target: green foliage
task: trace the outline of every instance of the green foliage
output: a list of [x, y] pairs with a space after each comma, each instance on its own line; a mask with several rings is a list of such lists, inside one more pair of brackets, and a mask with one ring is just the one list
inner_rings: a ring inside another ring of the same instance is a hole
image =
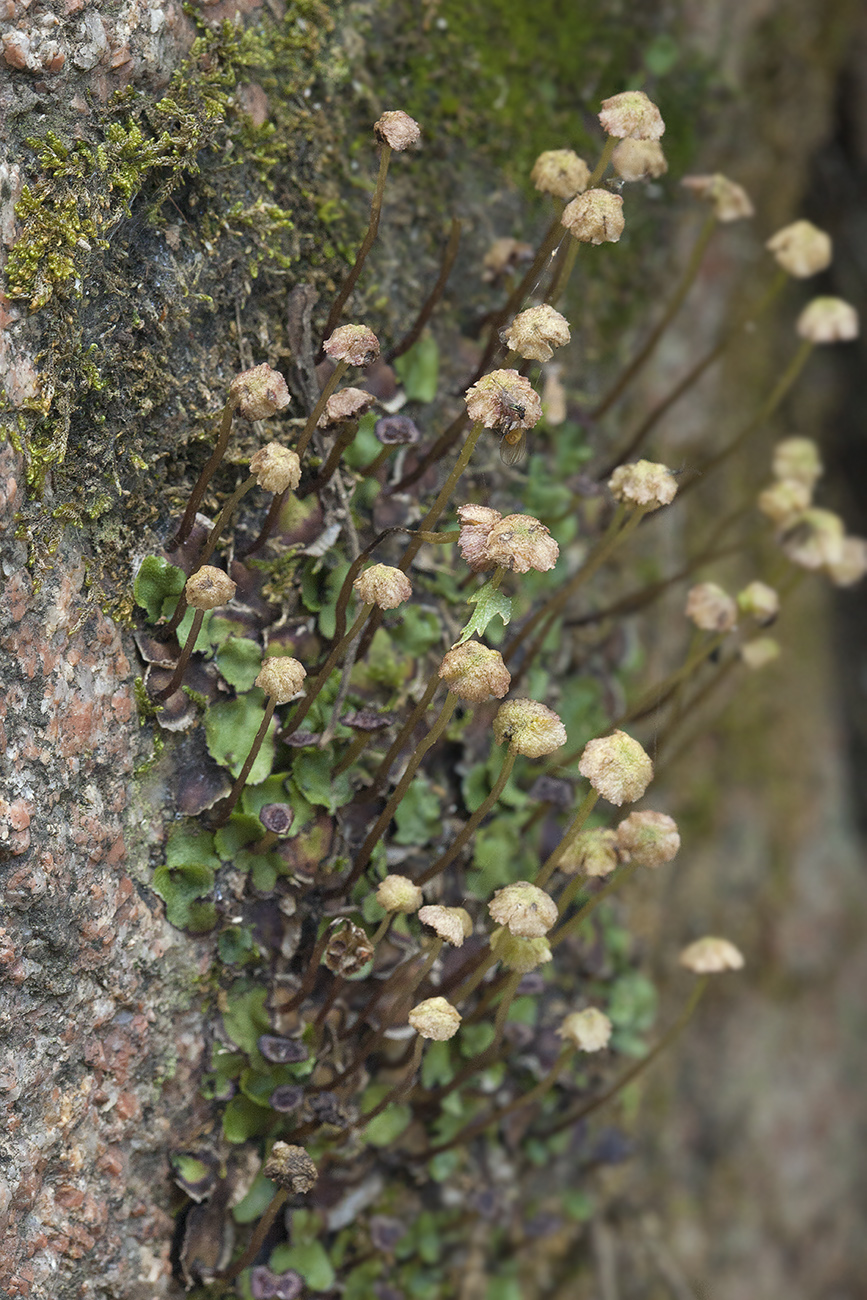
[[333, 755], [327, 750], [310, 749], [297, 751], [292, 768], [292, 777], [294, 785], [308, 803], [323, 806], [331, 814], [348, 802], [353, 792], [353, 786], [348, 772], [332, 778], [331, 771], [334, 761]]
[[309, 1241], [290, 1246], [284, 1245], [278, 1246], [271, 1254], [269, 1266], [274, 1273], [281, 1273], [291, 1269], [296, 1270], [304, 1279], [308, 1287], [314, 1292], [327, 1291], [334, 1285], [335, 1273], [324, 1247], [319, 1241]]
[[474, 636], [483, 637], [491, 620], [497, 615], [505, 626], [511, 621], [512, 600], [489, 582], [468, 597], [468, 601], [474, 608], [470, 618], [463, 630], [457, 644], [461, 644]]
[[[215, 761], [229, 770], [237, 778], [248, 755], [263, 719], [264, 711], [264, 693], [256, 688], [236, 699], [215, 704], [208, 709], [205, 721], [205, 730], [208, 749]], [[249, 777], [251, 784], [262, 782], [269, 776], [273, 765], [275, 751], [274, 726], [273, 721], [264, 738], [260, 751], [253, 764]]]
[[264, 1136], [273, 1125], [274, 1113], [267, 1107], [256, 1104], [245, 1095], [239, 1093], [229, 1101], [223, 1114], [222, 1127], [223, 1135], [229, 1143], [239, 1144], [256, 1137]]
[[152, 882], [153, 890], [166, 902], [166, 915], [171, 924], [195, 933], [210, 930], [216, 922], [216, 911], [213, 903], [201, 901], [214, 887], [214, 873], [220, 862], [213, 850], [213, 836], [200, 830], [179, 825], [172, 828], [166, 845], [166, 862], [156, 868]]
[[610, 990], [607, 1012], [615, 1029], [612, 1039], [612, 1045], [615, 1049], [628, 1055], [642, 1056], [646, 1048], [640, 1035], [652, 1027], [656, 1017], [658, 1005], [658, 996], [655, 986], [638, 970], [625, 970], [613, 983]]
[[398, 828], [394, 836], [394, 843], [423, 846], [430, 842], [442, 829], [442, 800], [431, 787], [425, 778], [416, 776], [397, 808], [395, 814], [395, 820]]
[[216, 660], [220, 671], [225, 680], [239, 692], [250, 691], [261, 668], [262, 658], [261, 649], [255, 641], [245, 638], [229, 637], [222, 642], [216, 654]]
[[394, 367], [403, 385], [408, 400], [425, 403], [432, 402], [436, 396], [439, 376], [439, 350], [435, 339], [430, 331], [426, 330], [416, 344], [406, 353], [395, 361]]
[[165, 602], [170, 598], [177, 599], [183, 590], [186, 578], [182, 570], [172, 565], [161, 557], [151, 555], [144, 558], [135, 579], [133, 589], [135, 602], [146, 611], [149, 621], [155, 623], [161, 616]]
[[223, 1029], [228, 1039], [258, 1063], [264, 1065], [257, 1046], [258, 1038], [263, 1034], [270, 1033], [270, 1020], [265, 1007], [268, 989], [240, 979], [234, 983], [226, 994], [225, 1005], [222, 1013]]
[[232, 1210], [232, 1216], [236, 1222], [240, 1224], [253, 1223], [260, 1218], [267, 1208], [277, 1189], [276, 1184], [261, 1174], [258, 1174], [244, 1197]]

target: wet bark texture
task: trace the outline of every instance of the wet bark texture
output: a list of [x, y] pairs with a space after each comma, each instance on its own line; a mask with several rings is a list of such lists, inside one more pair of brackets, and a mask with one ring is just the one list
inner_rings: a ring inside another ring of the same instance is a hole
[[[863, 780], [865, 740], [863, 669], [853, 642], [865, 617], [857, 595], [841, 597], [837, 659], [830, 645], [831, 601], [810, 587], [786, 619], [781, 638], [795, 647], [775, 683], [755, 685], [673, 776], [705, 837], [662, 900], [648, 885], [633, 921], [662, 953], [695, 933], [723, 925], [748, 951], [749, 973], [712, 995], [686, 1045], [649, 1090], [639, 1126], [644, 1156], [611, 1179], [609, 1216], [593, 1230], [601, 1300], [658, 1295], [853, 1300], [863, 1293], [863, 1188], [854, 1135], [863, 1130], [865, 890], [854, 832], [847, 750]], [[147, 890], [151, 851], [164, 836], [157, 788], [143, 797], [133, 772], [152, 749], [139, 727], [132, 684], [140, 670], [132, 637], [92, 602], [85, 578], [97, 544], [87, 528], [59, 530], [56, 552], [35, 587], [15, 522], [25, 489], [22, 458], [7, 442], [0, 461], [0, 522], [4, 583], [0, 614], [1, 713], [6, 769], [0, 799], [4, 911], [0, 942], [3, 1050], [0, 1084], [8, 1110], [0, 1138], [0, 1293], [49, 1300], [83, 1297], [149, 1300], [182, 1293], [171, 1273], [167, 1150], [200, 1133], [210, 1120], [195, 1096], [205, 1030], [189, 994], [193, 978], [208, 969], [208, 947], [168, 927], [160, 901]], [[755, 197], [762, 235], [801, 214], [804, 191], [820, 177], [848, 196], [833, 212], [817, 191], [807, 214], [831, 228], [843, 249], [832, 291], [854, 299], [864, 225], [847, 194], [863, 197], [867, 167], [867, 32], [854, 4], [703, 0], [685, 6], [686, 40], [720, 69], [720, 82], [736, 88], [724, 118], [709, 115], [701, 167], [735, 172]], [[0, 110], [29, 108], [36, 125], [45, 102], [66, 115], [67, 134], [121, 84], [162, 87], [192, 38], [180, 8], [69, 3], [55, 13], [10, 1], [1, 12]], [[842, 412], [831, 454], [849, 529], [865, 533], [847, 485], [864, 472], [864, 413], [847, 396], [863, 352], [849, 361], [825, 360], [787, 415], [803, 417], [792, 430], [812, 435]], [[38, 400], [41, 360], [29, 351], [25, 308], [0, 300], [0, 368], [13, 410]], [[695, 399], [728, 414], [738, 387], [764, 388], [787, 344], [788, 316], [777, 341], [739, 356]], [[2, 160], [2, 239], [12, 245], [23, 170], [17, 157]], [[730, 267], [720, 254], [707, 265], [708, 329], [722, 310]], [[685, 450], [698, 405], [676, 417]]]

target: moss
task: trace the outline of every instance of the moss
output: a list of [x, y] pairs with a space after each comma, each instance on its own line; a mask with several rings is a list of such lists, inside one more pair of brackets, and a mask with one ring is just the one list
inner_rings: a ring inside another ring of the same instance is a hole
[[[129, 538], [152, 530], [161, 512], [182, 503], [221, 400], [220, 381], [238, 368], [237, 324], [257, 277], [257, 299], [244, 323], [270, 362], [286, 351], [281, 337], [273, 337], [288, 269], [305, 257], [305, 275], [329, 283], [325, 260], [309, 252], [322, 246], [318, 211], [333, 204], [333, 194], [317, 192], [310, 144], [324, 123], [303, 95], [316, 82], [334, 87], [346, 73], [345, 60], [328, 46], [333, 20], [322, 0], [295, 0], [281, 22], [266, 15], [246, 30], [225, 24], [214, 32], [204, 29], [163, 95], [156, 100], [128, 89], [111, 99], [82, 139], [64, 141], [55, 129], [21, 145], [31, 152], [30, 172], [17, 209], [21, 232], [7, 263], [8, 293], [31, 308], [27, 342], [39, 360], [40, 389], [24, 410], [8, 421], [5, 431], [25, 458], [28, 501], [19, 518], [19, 536], [30, 542], [30, 563], [36, 577], [55, 552], [61, 523], [79, 527], [99, 520], [92, 534], [100, 560], [91, 571], [103, 603], [128, 585]], [[271, 121], [257, 128], [242, 109], [243, 85], [250, 79], [268, 87]], [[47, 514], [38, 505], [50, 476], [54, 507]], [[167, 487], [167, 455], [180, 459], [172, 469], [176, 487]], [[217, 478], [213, 491], [222, 494], [225, 479]]]

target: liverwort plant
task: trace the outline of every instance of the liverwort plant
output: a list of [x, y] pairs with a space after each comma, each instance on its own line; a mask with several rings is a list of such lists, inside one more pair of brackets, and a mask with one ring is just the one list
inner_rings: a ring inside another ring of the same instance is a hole
[[[449, 284], [449, 320], [438, 319], [461, 228], [453, 220], [433, 288], [397, 330], [387, 280], [398, 243], [374, 266], [390, 157], [418, 143], [420, 127], [402, 111], [384, 112], [374, 129], [382, 150], [366, 236], [331, 306], [309, 316], [307, 373], [292, 341], [293, 446], [248, 440], [249, 472], [233, 490], [218, 474], [235, 419], [267, 420], [289, 406], [287, 381], [263, 364], [232, 381], [217, 440], [171, 544], [188, 573], [158, 554], [141, 564], [134, 594], [148, 622], [139, 643], [158, 684], [156, 726], [189, 733], [161, 761], [177, 760], [177, 816], [153, 881], [174, 923], [215, 939], [212, 1049], [204, 1089], [222, 1124], [218, 1204], [230, 1204], [239, 1246], [217, 1281], [241, 1294], [449, 1295], [463, 1287], [444, 1257], [468, 1258], [463, 1220], [477, 1222], [493, 1169], [508, 1165], [524, 1188], [559, 1159], [558, 1135], [570, 1129], [569, 1168], [589, 1186], [594, 1158], [580, 1122], [620, 1095], [686, 1027], [711, 973], [741, 968], [744, 959], [727, 940], [707, 938], [685, 948], [681, 964], [698, 977], [680, 1017], [648, 1046], [655, 1001], [627, 927], [636, 873], [650, 889], [690, 866], [691, 840], [677, 790], [657, 779], [653, 810], [642, 802], [652, 780], [707, 727], [708, 705], [787, 653], [784, 616], [796, 581], [810, 573], [849, 586], [867, 573], [867, 540], [852, 536], [822, 496], [822, 455], [810, 429], [788, 426], [771, 451], [760, 442], [816, 347], [855, 339], [858, 315], [840, 298], [815, 298], [797, 316], [795, 348], [763, 395], [747, 394], [732, 431], [716, 421], [681, 476], [663, 417], [792, 283], [822, 272], [833, 255], [829, 237], [808, 222], [792, 221], [767, 240], [768, 280], [651, 404], [640, 387], [673, 323], [689, 317], [708, 245], [754, 209], [742, 186], [719, 174], [677, 178], [708, 208], [648, 322], [610, 363], [570, 282], [577, 261], [592, 283], [599, 258], [620, 259], [645, 182], [669, 188], [660, 110], [641, 90], [604, 99], [597, 120], [605, 133], [592, 166], [567, 147], [542, 151], [528, 179], [547, 203], [546, 226], [535, 242], [503, 235], [486, 254], [467, 227], [460, 277], [476, 277], [466, 312], [459, 285]], [[755, 491], [726, 505], [698, 546], [688, 546], [683, 502], [748, 446]], [[754, 530], [766, 533], [767, 573], [744, 558]], [[495, 1289], [504, 1277], [495, 1245], [479, 1250]], [[205, 493], [220, 506], [212, 524], [198, 515]], [[261, 523], [255, 487], [272, 494]], [[208, 564], [220, 546], [229, 573]], [[374, 324], [340, 323], [347, 310]]]

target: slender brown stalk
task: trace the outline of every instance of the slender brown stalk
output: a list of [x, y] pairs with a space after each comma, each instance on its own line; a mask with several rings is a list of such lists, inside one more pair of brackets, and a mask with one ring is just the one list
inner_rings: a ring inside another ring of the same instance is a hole
[[224, 455], [230, 436], [233, 416], [241, 399], [233, 395], [228, 399], [223, 411], [220, 429], [214, 449], [202, 472], [192, 492], [180, 524], [176, 532], [166, 545], [166, 550], [171, 551], [176, 549], [190, 536], [198, 508], [204, 496], [206, 490]]
[[512, 638], [503, 651], [503, 658], [508, 663], [529, 635], [545, 620], [550, 621], [552, 615], [558, 614], [582, 585], [588, 580], [607, 559], [614, 549], [626, 539], [640, 522], [646, 512], [645, 508], [637, 507], [624, 521], [625, 509], [619, 506], [601, 539], [597, 543], [576, 573], [525, 622], [520, 631]]
[[288, 1190], [278, 1188], [259, 1221], [243, 1254], [222, 1275], [223, 1280], [230, 1282], [237, 1278], [244, 1269], [252, 1265], [258, 1255], [279, 1212], [285, 1204], [288, 1197]]
[[202, 626], [205, 610], [198, 607], [195, 611], [190, 629], [176, 665], [168, 684], [162, 689], [154, 694], [153, 698], [155, 702], [162, 703], [166, 700], [177, 690], [180, 685], [192, 654]]
[[393, 817], [397, 807], [408, 789], [416, 772], [428, 750], [434, 745], [448, 724], [458, 699], [452, 692], [448, 692], [439, 716], [412, 756], [394, 792], [363, 843], [349, 876], [338, 887], [341, 893], [348, 891], [360, 877], [370, 862], [373, 851]]
[[615, 468], [635, 455], [650, 433], [668, 411], [698, 380], [707, 369], [718, 360], [747, 327], [755, 323], [777, 297], [788, 278], [785, 272], [780, 270], [759, 302], [742, 313], [714, 346], [701, 358], [648, 414], [636, 428], [628, 441], [597, 474], [598, 479], [608, 478]]
[[544, 888], [559, 864], [568, 848], [583, 828], [599, 797], [598, 793], [590, 787], [573, 820], [565, 832], [561, 840], [542, 865], [534, 882], [538, 888]]
[[[631, 878], [639, 865], [633, 861], [618, 868], [608, 880], [606, 884], [588, 899], [574, 916], [567, 921], [561, 923], [549, 938], [549, 942], [552, 949], [557, 946], [583, 923], [601, 903]], [[586, 878], [577, 875], [563, 891], [558, 901], [558, 910], [562, 918], [575, 896], [586, 882]]]
[[460, 412], [424, 455], [416, 466], [393, 486], [388, 489], [388, 495], [393, 495], [404, 491], [416, 482], [436, 463], [449, 451], [469, 422], [469, 416], [464, 407]]
[[486, 1128], [501, 1121], [515, 1111], [531, 1105], [540, 1100], [555, 1084], [574, 1052], [574, 1047], [570, 1044], [562, 1049], [554, 1065], [545, 1077], [526, 1093], [519, 1095], [505, 1105], [490, 1111], [466, 1125], [447, 1141], [425, 1151], [424, 1158], [428, 1159], [455, 1147], [465, 1145]]
[[385, 359], [389, 364], [403, 355], [416, 343], [442, 295], [456, 260], [461, 234], [461, 221], [457, 218], [452, 218], [449, 237], [444, 252], [437, 280], [431, 292], [421, 308], [413, 325], [404, 337], [386, 353]]
[[705, 219], [682, 276], [672, 296], [662, 314], [643, 345], [589, 415], [592, 420], [599, 420], [622, 395], [628, 386], [648, 361], [665, 331], [676, 315], [695, 280], [703, 260], [709, 242], [717, 227], [717, 218], [712, 211]]
[[596, 1097], [580, 1104], [571, 1110], [554, 1125], [539, 1135], [542, 1140], [546, 1140], [579, 1122], [602, 1107], [649, 1067], [665, 1049], [673, 1043], [689, 1022], [707, 986], [708, 976], [702, 976], [696, 982], [689, 1000], [680, 1016], [650, 1052], [623, 1073], [612, 1086]]
[[438, 875], [450, 865], [471, 838], [475, 831], [499, 799], [508, 781], [518, 752], [511, 745], [507, 752], [497, 779], [489, 794], [467, 821], [449, 848], [416, 880], [416, 884], [423, 885]]
[[369, 224], [355, 261], [331, 308], [325, 328], [323, 337], [327, 339], [337, 326], [343, 309], [358, 279], [369, 252], [376, 238], [379, 224], [386, 180], [392, 149], [384, 140], [381, 145], [380, 165], [371, 205]]
[[265, 736], [276, 706], [276, 696], [269, 696], [266, 703], [264, 716], [250, 750], [245, 760], [238, 777], [233, 785], [227, 800], [214, 824], [219, 827], [227, 822], [241, 794]]
[[295, 732], [308, 713], [335, 666], [340, 656], [360, 633], [365, 622], [374, 608], [373, 604], [364, 604], [351, 628], [333, 646], [323, 666], [309, 687], [304, 698], [298, 704], [291, 718], [281, 731], [281, 740], [285, 741]]
[[313, 495], [321, 491], [327, 484], [333, 476], [337, 469], [343, 454], [353, 441], [358, 431], [358, 421], [352, 420], [336, 436], [325, 462], [317, 475], [307, 488], [305, 496]]
[[394, 762], [414, 729], [426, 712], [441, 680], [433, 673], [423, 694], [405, 721], [375, 773], [371, 784], [363, 794], [363, 801], [366, 802], [373, 798], [386, 781]]
[[695, 475], [684, 485], [682, 492], [688, 491], [744, 445], [748, 438], [759, 429], [778, 407], [799, 376], [815, 345], [812, 340], [802, 339], [789, 364], [768, 396], [758, 409], [756, 413], [732, 439], [718, 452], [701, 465]]

